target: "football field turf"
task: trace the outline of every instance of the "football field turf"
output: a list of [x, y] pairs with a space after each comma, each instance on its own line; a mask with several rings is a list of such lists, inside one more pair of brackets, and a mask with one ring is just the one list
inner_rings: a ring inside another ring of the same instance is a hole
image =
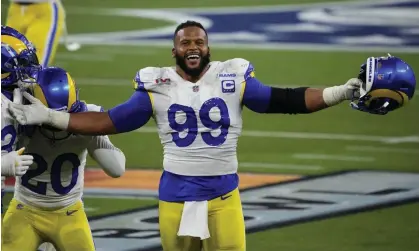
[[[419, 97], [417, 92], [415, 98], [405, 107], [386, 116], [377, 116], [352, 110], [347, 103], [310, 115], [275, 115], [257, 114], [245, 109], [243, 113], [243, 133], [238, 146], [239, 169], [243, 174], [244, 190], [243, 200], [248, 229], [248, 250], [329, 251], [413, 251], [419, 249]], [[173, 64], [169, 42], [154, 44], [134, 35], [125, 39], [126, 34], [108, 34], [107, 39], [101, 40], [105, 32], [151, 29], [174, 25], [175, 15], [169, 10], [152, 12], [151, 8], [189, 8], [220, 7], [216, 11], [209, 9], [201, 12], [202, 21], [210, 23], [214, 16], [229, 13], [242, 21], [233, 6], [254, 6], [288, 4], [311, 4], [319, 1], [239, 0], [221, 1], [163, 0], [73, 0], [64, 2], [67, 12], [67, 23], [71, 38], [85, 43], [80, 50], [71, 53], [61, 45], [54, 64], [68, 70], [80, 88], [80, 97], [90, 103], [101, 105], [106, 109], [125, 101], [133, 91], [131, 81], [139, 69], [149, 66], [168, 66]], [[126, 155], [128, 172], [118, 182], [107, 179], [92, 169], [90, 176], [86, 175], [86, 191], [85, 203], [90, 217], [98, 251], [155, 250], [159, 238], [155, 236], [156, 190], [159, 171], [162, 167], [162, 149], [154, 121], [150, 121], [145, 128], [126, 134], [111, 136], [113, 143], [122, 149]], [[344, 84], [349, 78], [357, 76], [360, 65], [370, 56], [383, 56], [388, 52], [405, 59], [419, 75], [419, 54], [400, 50], [401, 44], [385, 44], [389, 50], [380, 50], [380, 44], [373, 50], [358, 45], [357, 49], [339, 49], [330, 44], [311, 43], [300, 47], [263, 45], [260, 36], [242, 29], [231, 35], [231, 42], [227, 45], [221, 36], [223, 29], [216, 34], [211, 51], [212, 60], [223, 60], [238, 57], [252, 61], [257, 78], [266, 84], [287, 87], [305, 86], [320, 87]], [[339, 16], [309, 11], [300, 14], [298, 18], [327, 18], [339, 21]], [[301, 25], [299, 32], [310, 30], [329, 32], [339, 26], [328, 25], [308, 26]], [[242, 12], [257, 13], [257, 7], [246, 7]], [[238, 46], [246, 38], [247, 43], [235, 49], [232, 43], [236, 38]], [[2, 3], [2, 22], [5, 17], [7, 3]], [[271, 188], [281, 192], [281, 196], [269, 195]], [[114, 249], [107, 249], [111, 243], [126, 243], [126, 247], [116, 244]], [[351, 13], [343, 13], [355, 19], [360, 8]], [[128, 247], [132, 241], [142, 244], [135, 249]], [[412, 26], [418, 30], [418, 24], [417, 19], [412, 19]], [[261, 197], [253, 203], [251, 192]], [[398, 15], [410, 14], [405, 7]], [[419, 34], [412, 38], [418, 45]], [[124, 221], [126, 215], [133, 222]], [[287, 28], [271, 27], [283, 31]], [[141, 226], [133, 224], [139, 219]], [[89, 160], [89, 166], [97, 165]], [[133, 45], [136, 41], [143, 45]], [[399, 1], [384, 1], [390, 3]]]

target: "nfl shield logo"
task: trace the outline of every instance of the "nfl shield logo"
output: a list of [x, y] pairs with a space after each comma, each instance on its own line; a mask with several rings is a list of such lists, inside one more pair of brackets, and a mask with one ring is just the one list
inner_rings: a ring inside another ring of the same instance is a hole
[[193, 92], [198, 92], [199, 90], [199, 86], [193, 86]]

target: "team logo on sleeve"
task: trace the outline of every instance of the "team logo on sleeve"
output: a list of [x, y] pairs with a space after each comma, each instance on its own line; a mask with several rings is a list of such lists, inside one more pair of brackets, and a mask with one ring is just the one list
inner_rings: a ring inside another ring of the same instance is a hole
[[221, 84], [222, 86], [222, 92], [225, 93], [234, 93], [235, 91], [235, 81], [233, 80], [222, 80]]
[[159, 85], [170, 85], [171, 81], [171, 79], [169, 78], [158, 78], [160, 79], [155, 79], [155, 83]]

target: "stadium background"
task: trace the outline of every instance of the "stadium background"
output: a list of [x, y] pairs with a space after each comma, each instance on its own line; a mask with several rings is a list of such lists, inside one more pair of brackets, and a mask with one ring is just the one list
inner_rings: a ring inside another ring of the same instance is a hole
[[[419, 99], [417, 95], [407, 107], [386, 116], [375, 116], [351, 110], [348, 102], [327, 110], [311, 115], [261, 115], [244, 110], [244, 133], [239, 142], [238, 153], [242, 175], [242, 189], [312, 175], [322, 175], [345, 170], [379, 170], [395, 172], [419, 173], [419, 123], [418, 119]], [[406, 251], [419, 249], [419, 204], [415, 202], [408, 204], [338, 217], [296, 224], [282, 228], [259, 231], [248, 235], [248, 250], [297, 250]], [[357, 75], [360, 65], [369, 56], [381, 56], [389, 52], [406, 60], [419, 73], [418, 53], [400, 52], [402, 45], [390, 45], [391, 50], [367, 49], [361, 46], [354, 50], [330, 50], [302, 47], [298, 49], [234, 48], [213, 44], [212, 49], [212, 60], [222, 60], [238, 57], [251, 61], [255, 67], [257, 77], [266, 84], [282, 86], [326, 86], [342, 84], [348, 79]], [[110, 45], [111, 41], [107, 41], [108, 45], [92, 42], [83, 46], [79, 51], [69, 52], [61, 45], [53, 64], [67, 69], [73, 77], [81, 90], [81, 99], [109, 108], [127, 99], [133, 91], [131, 81], [137, 71], [145, 66], [166, 66], [174, 64], [170, 54], [170, 44], [157, 45]], [[114, 144], [121, 148], [126, 155], [128, 172], [119, 180], [110, 180], [89, 160], [89, 168], [86, 172], [86, 189], [85, 204], [90, 218], [129, 211], [156, 205], [156, 189], [162, 161], [162, 148], [154, 126], [154, 121], [150, 121], [145, 128], [131, 133], [111, 137]], [[247, 6], [250, 10], [254, 5], [309, 4], [321, 1], [309, 0], [261, 0], [257, 2], [248, 0], [198, 0], [140, 0], [72, 0], [63, 2], [67, 12], [67, 25], [72, 39], [85, 38], [77, 35], [103, 32], [137, 30], [173, 25], [157, 15], [149, 18], [111, 15], [113, 8], [128, 8], [133, 9], [219, 7], [225, 12], [234, 6]], [[98, 250], [109, 250], [100, 246], [103, 232], [94, 234]], [[2, 24], [5, 20], [8, 2], [2, 0]], [[403, 19], [401, 13], [395, 12], [396, 18]], [[143, 241], [137, 235], [131, 238]], [[108, 14], [104, 14], [104, 9], [111, 10]], [[419, 36], [413, 39], [418, 45]], [[125, 238], [119, 236], [121, 242]], [[127, 250], [120, 246], [120, 250]]]

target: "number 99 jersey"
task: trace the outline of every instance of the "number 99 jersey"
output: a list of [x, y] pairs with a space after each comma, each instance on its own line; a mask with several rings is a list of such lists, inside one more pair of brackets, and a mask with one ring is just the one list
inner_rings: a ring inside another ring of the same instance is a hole
[[[93, 140], [93, 136], [74, 135], [67, 132], [47, 130], [40, 127], [34, 127], [29, 136], [29, 140], [25, 152], [34, 156], [34, 162], [25, 175], [16, 178], [14, 198], [23, 203], [38, 208], [62, 208], [72, 205], [81, 199], [84, 185], [84, 171], [89, 144]], [[88, 104], [87, 107], [88, 111], [101, 111], [102, 107]]]
[[248, 77], [253, 76], [253, 67], [249, 62], [243, 59], [234, 59], [223, 62], [213, 61], [207, 71], [196, 84], [185, 80], [177, 74], [175, 68], [169, 67], [158, 68], [150, 67], [142, 69], [138, 72], [134, 81], [135, 89], [148, 91], [153, 108], [153, 117], [156, 122], [159, 134], [164, 150], [164, 161], [163, 165], [165, 170], [175, 174], [193, 176], [212, 176], [236, 173], [238, 165], [236, 151], [238, 138], [242, 129], [242, 108], [241, 101], [244, 83]]

